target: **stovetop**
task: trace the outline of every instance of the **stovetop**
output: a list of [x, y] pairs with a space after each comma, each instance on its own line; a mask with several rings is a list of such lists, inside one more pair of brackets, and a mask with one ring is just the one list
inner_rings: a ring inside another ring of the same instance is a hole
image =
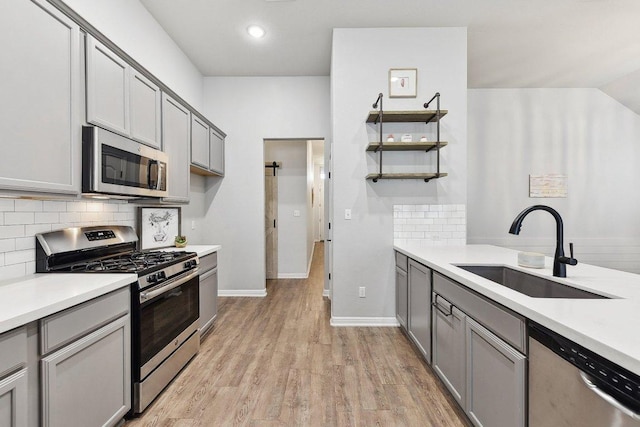
[[56, 271], [75, 272], [133, 272], [141, 275], [149, 273], [184, 260], [192, 259], [197, 255], [192, 252], [179, 251], [175, 252], [163, 252], [159, 251], [149, 252], [138, 252], [133, 252], [95, 260], [89, 260], [70, 265]]

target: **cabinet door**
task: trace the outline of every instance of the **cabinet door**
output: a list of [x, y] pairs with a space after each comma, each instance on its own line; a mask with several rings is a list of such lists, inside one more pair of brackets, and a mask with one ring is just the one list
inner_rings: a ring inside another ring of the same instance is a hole
[[191, 128], [190, 111], [165, 93], [162, 93], [162, 125], [163, 149], [169, 158], [168, 167], [168, 195], [164, 200], [172, 202], [189, 202], [190, 178], [190, 165], [189, 156], [191, 136], [190, 130]]
[[117, 424], [130, 409], [131, 401], [130, 366], [131, 362], [130, 345], [130, 323], [128, 314], [41, 360], [42, 426], [111, 426]]
[[80, 137], [81, 127], [80, 104], [80, 33], [77, 25], [45, 1], [2, 1], [0, 13], [0, 38], [2, 42], [2, 59], [0, 63], [0, 92], [4, 100], [0, 105], [0, 134], [2, 138], [2, 155], [0, 159], [0, 188], [15, 190], [77, 194], [80, 190]]
[[191, 163], [200, 167], [207, 169], [209, 168], [209, 127], [203, 120], [192, 114], [191, 143]]
[[13, 427], [23, 427], [27, 425], [27, 369], [25, 368], [1, 380], [0, 381], [0, 426]]
[[521, 354], [488, 330], [468, 317], [466, 327], [467, 369], [467, 395], [466, 412], [474, 425], [487, 427], [498, 426], [512, 426], [517, 427], [525, 425], [525, 391], [526, 357]]
[[149, 80], [139, 72], [131, 68], [130, 89], [130, 119], [131, 137], [136, 140], [152, 147], [159, 149], [161, 148], [161, 92], [158, 86]]
[[95, 39], [88, 35], [86, 39], [86, 54], [87, 74], [86, 79], [87, 95], [87, 122], [91, 123], [126, 136], [130, 136], [129, 105], [129, 66], [126, 62]]
[[210, 170], [222, 176], [225, 172], [225, 163], [224, 159], [225, 153], [225, 139], [220, 135], [212, 128], [210, 131], [210, 157], [209, 164]]
[[409, 297], [408, 317], [409, 315], [408, 328], [409, 334], [424, 356], [429, 364], [431, 360], [431, 270], [413, 260], [409, 260], [408, 267]]
[[408, 300], [408, 276], [406, 272], [399, 267], [396, 267], [396, 317], [402, 328], [406, 330], [407, 328]]
[[465, 314], [440, 295], [433, 293], [433, 357], [432, 367], [447, 387], [456, 401], [464, 408], [466, 395], [466, 378], [465, 374], [466, 366], [465, 337]]
[[201, 336], [212, 327], [217, 313], [218, 276], [216, 268], [202, 275], [200, 279], [200, 293], [199, 297], [200, 319], [200, 330]]

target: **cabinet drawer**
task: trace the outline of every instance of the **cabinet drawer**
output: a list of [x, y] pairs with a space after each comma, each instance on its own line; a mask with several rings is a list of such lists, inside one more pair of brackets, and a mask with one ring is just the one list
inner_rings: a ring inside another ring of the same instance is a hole
[[130, 305], [130, 297], [129, 288], [126, 287], [78, 305], [40, 320], [40, 352], [44, 355], [91, 332], [112, 321], [128, 313]]
[[200, 262], [199, 266], [200, 272], [200, 274], [203, 274], [210, 270], [211, 270], [217, 267], [217, 252], [213, 253], [200, 258], [199, 260]]
[[408, 267], [408, 257], [405, 255], [401, 253], [396, 251], [395, 253], [396, 261], [396, 266], [406, 272]]
[[433, 282], [434, 291], [444, 297], [465, 313], [525, 354], [525, 323], [524, 318], [513, 312], [507, 310], [506, 308], [500, 307], [450, 279], [434, 271]]
[[26, 365], [27, 359], [27, 335], [26, 326], [23, 326], [4, 333], [0, 335], [0, 378], [18, 368]]

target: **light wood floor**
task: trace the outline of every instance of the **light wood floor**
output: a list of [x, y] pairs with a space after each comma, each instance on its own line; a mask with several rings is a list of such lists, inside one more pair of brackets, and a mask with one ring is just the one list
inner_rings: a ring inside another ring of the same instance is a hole
[[204, 339], [200, 352], [141, 417], [127, 421], [126, 427], [151, 426], [227, 426], [235, 425], [260, 426], [467, 426], [465, 419], [429, 368], [419, 357], [399, 328], [334, 328], [330, 326], [330, 302], [322, 297], [323, 279], [323, 246], [320, 242], [316, 247], [310, 277], [305, 280], [288, 279], [267, 281], [267, 298], [219, 298], [219, 313], [213, 330]]

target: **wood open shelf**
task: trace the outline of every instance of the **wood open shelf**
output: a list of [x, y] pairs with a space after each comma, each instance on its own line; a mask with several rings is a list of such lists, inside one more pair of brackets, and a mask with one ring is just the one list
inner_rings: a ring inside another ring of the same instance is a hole
[[[376, 152], [380, 150], [380, 148], [384, 151], [423, 151], [427, 152], [437, 148], [438, 143], [434, 142], [383, 142], [382, 147], [376, 142], [370, 142], [366, 150], [367, 151]], [[447, 145], [449, 143], [445, 141], [439, 141], [439, 147], [441, 148]]]
[[381, 173], [383, 174], [375, 173], [371, 173], [366, 176], [366, 180], [372, 180], [375, 182], [380, 179], [386, 179], [384, 180], [393, 179], [416, 179], [428, 181], [433, 179], [437, 179], [449, 175], [446, 173], [442, 173], [438, 174], [434, 173]]
[[[428, 123], [436, 120], [437, 110], [424, 110], [422, 111], [385, 111], [383, 114], [383, 123], [406, 123], [410, 122], [417, 123], [421, 122]], [[377, 123], [379, 119], [380, 113], [379, 111], [370, 111], [366, 121], [368, 123]], [[448, 110], [440, 110], [440, 118], [444, 117], [447, 114]]]

